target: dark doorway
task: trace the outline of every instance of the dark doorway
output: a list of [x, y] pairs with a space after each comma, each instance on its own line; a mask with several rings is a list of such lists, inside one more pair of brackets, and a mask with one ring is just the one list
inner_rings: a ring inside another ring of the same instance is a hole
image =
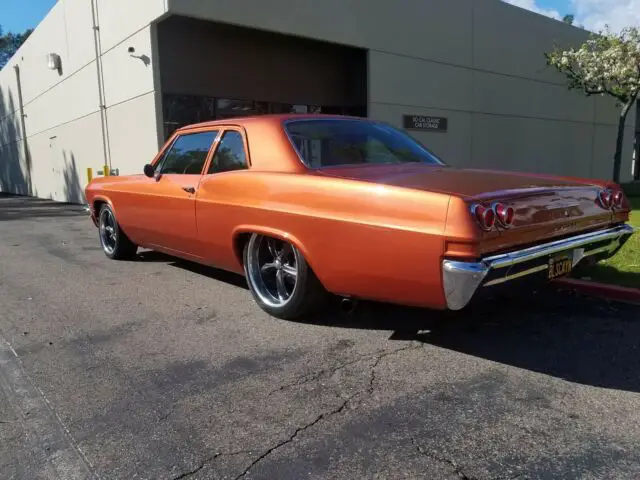
[[279, 34], [176, 16], [163, 21], [158, 26], [158, 36], [163, 104], [164, 133], [166, 138], [177, 128], [188, 124], [223, 118], [274, 113], [324, 113], [367, 116], [367, 70], [365, 50]]

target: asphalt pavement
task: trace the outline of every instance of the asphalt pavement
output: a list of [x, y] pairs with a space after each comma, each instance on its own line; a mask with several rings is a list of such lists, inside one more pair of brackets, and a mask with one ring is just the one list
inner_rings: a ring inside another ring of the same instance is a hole
[[640, 479], [640, 307], [587, 298], [568, 292], [522, 286], [517, 291], [480, 302], [468, 311], [452, 314], [365, 303], [350, 317], [336, 310], [301, 323], [270, 318], [253, 303], [243, 278], [144, 250], [135, 261], [111, 261], [100, 250], [96, 229], [80, 207], [17, 197], [1, 197], [0, 202], [0, 479], [419, 479]]

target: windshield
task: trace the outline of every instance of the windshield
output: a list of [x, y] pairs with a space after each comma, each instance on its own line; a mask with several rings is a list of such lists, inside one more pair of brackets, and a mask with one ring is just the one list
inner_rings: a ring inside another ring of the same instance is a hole
[[304, 163], [311, 168], [318, 168], [331, 166], [365, 164], [388, 164], [419, 163], [441, 165], [445, 164], [431, 152], [410, 136], [399, 130], [386, 124], [354, 119], [315, 119], [313, 120], [292, 120], [285, 122], [285, 128], [296, 147]]

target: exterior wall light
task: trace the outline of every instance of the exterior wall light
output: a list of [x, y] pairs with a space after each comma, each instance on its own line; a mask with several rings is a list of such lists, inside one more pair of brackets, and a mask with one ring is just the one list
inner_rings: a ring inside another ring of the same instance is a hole
[[47, 55], [48, 67], [51, 70], [55, 70], [60, 71], [61, 67], [61, 58], [58, 54], [54, 53], [50, 53]]

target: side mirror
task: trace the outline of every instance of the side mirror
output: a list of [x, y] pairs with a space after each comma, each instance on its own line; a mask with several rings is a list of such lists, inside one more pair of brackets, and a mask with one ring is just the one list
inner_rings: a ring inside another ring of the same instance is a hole
[[146, 164], [144, 167], [144, 173], [147, 177], [152, 178], [153, 178], [155, 174], [155, 170], [152, 164]]

